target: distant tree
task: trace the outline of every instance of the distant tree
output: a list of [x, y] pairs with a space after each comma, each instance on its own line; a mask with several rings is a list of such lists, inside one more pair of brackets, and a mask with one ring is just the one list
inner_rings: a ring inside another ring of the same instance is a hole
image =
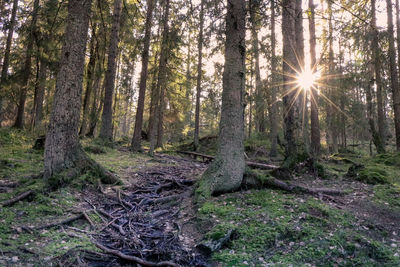
[[276, 46], [275, 25], [275, 18], [276, 20], [275, 11], [275, 1], [271, 1], [271, 20], [270, 18], [271, 24], [271, 73], [270, 98], [270, 110], [269, 114], [270, 122], [270, 129], [269, 136], [270, 134], [271, 147], [270, 156], [273, 157], [277, 156], [277, 149], [278, 129], [278, 125], [277, 118], [278, 114], [277, 95], [277, 86], [275, 85], [276, 81], [275, 76], [276, 78], [277, 72]]

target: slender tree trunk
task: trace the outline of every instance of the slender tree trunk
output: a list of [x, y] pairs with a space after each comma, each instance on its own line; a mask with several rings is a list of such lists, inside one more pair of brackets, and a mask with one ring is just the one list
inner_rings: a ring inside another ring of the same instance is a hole
[[108, 51], [108, 55], [107, 70], [105, 80], [105, 92], [103, 109], [102, 118], [102, 123], [100, 133], [100, 138], [112, 141], [113, 137], [113, 127], [112, 118], [113, 96], [115, 84], [116, 70], [116, 61], [118, 53], [119, 34], [121, 13], [121, 0], [114, 0], [114, 8], [112, 25], [110, 37], [110, 43]]
[[400, 151], [400, 95], [399, 88], [398, 73], [396, 63], [396, 54], [394, 42], [393, 18], [392, 9], [392, 0], [386, 0], [387, 6], [387, 16], [388, 26], [389, 48], [390, 70], [391, 84], [393, 97], [394, 117], [396, 144], [397, 151]]
[[144, 47], [142, 53], [142, 67], [140, 79], [139, 90], [139, 95], [136, 113], [136, 117], [133, 138], [132, 137], [131, 150], [133, 151], [137, 151], [141, 150], [141, 135], [143, 124], [143, 118], [145, 99], [147, 82], [148, 72], [149, 53], [151, 33], [153, 12], [154, 6], [154, 0], [150, 0], [146, 2], [148, 3], [147, 10], [144, 41]]
[[3, 101], [2, 95], [4, 92], [4, 86], [7, 79], [8, 70], [9, 66], [9, 59], [10, 55], [13, 36], [15, 24], [16, 22], [16, 17], [18, 5], [18, 0], [13, 0], [13, 4], [10, 23], [8, 30], [8, 32], [5, 51], [4, 54], [3, 63], [0, 81], [0, 126], [1, 128], [1, 124], [4, 117], [3, 105], [4, 99]]
[[169, 18], [170, 0], [165, 0], [165, 9], [163, 19], [163, 31], [162, 35], [160, 57], [158, 74], [157, 85], [155, 89], [154, 100], [155, 109], [154, 112], [154, 118], [150, 122], [150, 128], [151, 130], [149, 135], [150, 141], [150, 148], [149, 153], [151, 156], [154, 155], [154, 150], [157, 145], [160, 145], [160, 140], [163, 137], [159, 135], [162, 133], [163, 121], [162, 123], [163, 117], [164, 102], [165, 88], [167, 85], [167, 71], [168, 49], [168, 39], [169, 29], [168, 22]]
[[82, 158], [83, 152], [80, 147], [78, 133], [81, 104], [81, 100], [83, 76], [86, 43], [88, 32], [88, 27], [91, 5], [91, 0], [79, 1], [81, 0], [69, 0], [68, 5], [67, 27], [64, 35], [65, 39], [61, 55], [60, 66], [56, 81], [56, 88], [50, 122], [46, 138], [44, 157], [44, 174], [47, 179], [67, 169], [72, 169], [79, 165]]
[[295, 72], [291, 66], [296, 66], [297, 60], [293, 44], [296, 44], [295, 35], [295, 1], [287, 0], [283, 0], [282, 5], [282, 24], [283, 46], [283, 81], [284, 95], [283, 99], [284, 109], [284, 136], [286, 144], [286, 157], [284, 165], [290, 168], [295, 163], [297, 155], [297, 147], [295, 135], [296, 126], [295, 113], [294, 115], [295, 95], [296, 93], [293, 89], [293, 87]]
[[255, 119], [256, 131], [260, 133], [265, 132], [265, 116], [264, 118], [265, 110], [265, 97], [263, 85], [261, 79], [260, 71], [259, 48], [258, 32], [259, 30], [259, 23], [257, 15], [257, 11], [259, 11], [260, 7], [260, 0], [252, 0], [249, 2], [250, 8], [250, 14], [251, 32], [252, 46], [254, 54], [255, 65], [254, 68], [256, 81], [255, 85]]
[[[319, 105], [319, 101], [318, 90], [317, 85], [313, 86], [310, 91], [311, 111], [311, 151], [314, 158], [318, 158], [320, 151], [320, 138], [319, 115], [319, 111], [318, 109]], [[309, 0], [309, 21], [310, 43], [311, 69], [314, 72], [316, 72], [316, 45], [315, 22], [315, 8], [313, 0]]]
[[253, 57], [251, 57], [250, 64], [250, 83], [248, 86], [249, 89], [248, 94], [247, 100], [248, 102], [248, 116], [248, 137], [250, 138], [252, 134], [253, 120], [253, 87], [254, 81], [253, 83], [254, 76], [254, 72]]
[[[383, 109], [382, 85], [381, 70], [380, 53], [379, 46], [378, 31], [376, 23], [376, 0], [371, 0], [372, 17], [371, 24], [371, 30], [373, 38], [372, 39], [372, 57], [374, 64], [374, 70], [376, 86], [377, 104], [378, 128], [378, 135], [376, 136], [377, 140], [373, 142], [378, 145], [377, 149], [378, 153], [385, 153], [385, 117]], [[375, 132], [375, 126], [373, 126], [374, 130]], [[400, 30], [398, 28], [398, 33]], [[397, 4], [398, 0], [396, 0]], [[373, 79], [373, 73], [372, 76]]]
[[202, 73], [203, 43], [203, 39], [204, 17], [204, 4], [205, 4], [204, 0], [201, 0], [200, 15], [200, 19], [198, 45], [198, 57], [197, 74], [196, 95], [195, 118], [194, 141], [194, 149], [197, 150], [199, 145], [200, 120], [200, 105], [201, 89]]
[[228, 0], [227, 6], [225, 52], [225, 64], [223, 76], [222, 108], [221, 113], [220, 128], [217, 153], [215, 159], [204, 173], [197, 192], [207, 197], [211, 194], [213, 195], [226, 192], [230, 192], [239, 188], [242, 182], [245, 167], [244, 154], [244, 103], [245, 77], [245, 27], [246, 7], [245, 0]]
[[90, 57], [89, 62], [87, 67], [86, 88], [86, 92], [84, 98], [83, 107], [82, 122], [79, 134], [82, 138], [86, 134], [88, 126], [88, 122], [90, 111], [90, 102], [93, 86], [93, 79], [95, 72], [96, 61], [98, 50], [98, 46], [96, 43], [96, 25], [94, 25], [92, 31], [92, 35], [90, 43]]
[[276, 48], [275, 25], [275, 2], [271, 0], [271, 75], [270, 98], [270, 110], [269, 114], [270, 118], [270, 136], [271, 146], [270, 157], [277, 157], [277, 147], [278, 129], [277, 116], [278, 112], [277, 99], [276, 94], [277, 96], [277, 88], [275, 84], [275, 76], [277, 75], [276, 68], [276, 57], [275, 53]]
[[47, 71], [47, 64], [44, 58], [40, 60], [39, 81], [38, 88], [36, 98], [35, 112], [34, 119], [34, 123], [33, 125], [35, 130], [41, 130], [42, 126], [43, 112], [43, 105], [45, 89], [46, 85]]
[[21, 88], [19, 94], [19, 100], [17, 112], [17, 116], [14, 125], [14, 127], [22, 129], [24, 125], [24, 119], [25, 105], [28, 88], [28, 84], [31, 72], [31, 68], [32, 64], [31, 59], [33, 51], [34, 39], [34, 33], [36, 29], [37, 16], [39, 8], [39, 0], [35, 0], [34, 3], [31, 22], [29, 30], [28, 40], [25, 60], [23, 73], [22, 78]]

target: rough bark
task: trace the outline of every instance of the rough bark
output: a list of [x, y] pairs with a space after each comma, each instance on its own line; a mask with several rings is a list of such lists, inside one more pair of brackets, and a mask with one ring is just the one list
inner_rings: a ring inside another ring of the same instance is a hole
[[395, 128], [396, 144], [397, 151], [400, 151], [400, 95], [399, 88], [398, 73], [396, 63], [396, 54], [394, 42], [393, 18], [392, 9], [392, 0], [386, 0], [387, 6], [387, 13], [388, 29], [389, 49], [390, 71], [390, 77], [393, 97], [394, 119]]
[[108, 54], [107, 69], [105, 80], [105, 92], [103, 108], [102, 119], [102, 123], [100, 133], [100, 138], [111, 141], [113, 138], [112, 110], [113, 104], [113, 96], [115, 84], [116, 70], [116, 62], [118, 51], [119, 35], [122, 1], [120, 0], [114, 0], [114, 7], [112, 25], [110, 36], [110, 42], [108, 50]]
[[160, 56], [157, 83], [153, 97], [154, 97], [154, 114], [153, 118], [150, 122], [150, 131], [149, 135], [150, 143], [150, 147], [149, 154], [153, 156], [155, 147], [160, 145], [160, 141], [162, 132], [163, 124], [163, 114], [164, 102], [165, 88], [167, 85], [167, 71], [168, 49], [168, 42], [169, 24], [168, 26], [170, 4], [170, 0], [166, 0], [165, 5], [165, 9], [163, 17], [163, 31], [162, 35]]
[[50, 122], [45, 142], [44, 161], [44, 178], [55, 183], [62, 183], [65, 177], [72, 178], [80, 173], [85, 168], [89, 165], [93, 166], [93, 162], [86, 155], [81, 148], [79, 142], [78, 132], [80, 112], [85, 53], [89, 19], [91, 7], [91, 0], [80, 1], [78, 0], [70, 0], [68, 3], [68, 13], [66, 30], [64, 36], [64, 42], [61, 55], [60, 68], [57, 75], [54, 99]]
[[287, 0], [282, 1], [282, 24], [283, 46], [283, 87], [284, 95], [283, 99], [284, 109], [284, 127], [285, 149], [286, 155], [285, 164], [288, 167], [294, 163], [297, 156], [297, 147], [295, 135], [296, 125], [294, 110], [295, 99], [294, 80], [295, 72], [292, 66], [296, 66], [297, 60], [293, 44], [296, 44], [295, 35], [295, 1]]
[[9, 66], [9, 59], [10, 55], [13, 36], [15, 24], [16, 22], [16, 17], [18, 5], [18, 0], [14, 0], [12, 9], [11, 18], [8, 30], [6, 45], [5, 51], [4, 54], [3, 63], [0, 81], [0, 128], [4, 116], [3, 111], [3, 103], [4, 101], [2, 95], [4, 92], [4, 85], [7, 79], [8, 70]]
[[[314, 158], [319, 156], [320, 150], [320, 139], [319, 116], [319, 102], [318, 89], [315, 84], [315, 87], [311, 88], [310, 92], [311, 110], [311, 152]], [[309, 0], [309, 21], [310, 43], [311, 70], [314, 72], [316, 71], [316, 45], [315, 22], [315, 8], [313, 0]]]
[[256, 131], [260, 133], [264, 133], [266, 129], [265, 122], [265, 103], [264, 98], [265, 100], [264, 88], [261, 79], [260, 70], [259, 47], [258, 33], [259, 29], [259, 24], [257, 15], [257, 11], [259, 11], [260, 6], [260, 0], [252, 0], [249, 2], [250, 8], [250, 13], [251, 33], [252, 47], [254, 55], [255, 64], [254, 68], [255, 74], [255, 119]]
[[198, 186], [197, 193], [205, 197], [238, 189], [242, 182], [245, 168], [244, 151], [244, 99], [245, 77], [245, 23], [246, 9], [245, 0], [227, 0], [227, 6], [225, 52], [225, 64], [223, 76], [222, 108], [221, 113], [220, 128], [216, 158], [205, 172]]
[[269, 114], [270, 120], [270, 133], [271, 147], [270, 156], [273, 157], [277, 156], [277, 148], [278, 128], [277, 117], [278, 111], [277, 100], [276, 102], [277, 89], [274, 78], [276, 75], [276, 57], [275, 52], [276, 48], [275, 25], [275, 2], [271, 0], [271, 71], [272, 75], [271, 75], [270, 98], [270, 106], [269, 110], [270, 110]]
[[143, 124], [143, 117], [146, 91], [148, 72], [149, 53], [151, 33], [153, 12], [154, 6], [154, 0], [150, 0], [146, 2], [148, 3], [145, 28], [144, 45], [142, 53], [142, 66], [140, 79], [139, 90], [138, 105], [137, 103], [136, 118], [135, 123], [134, 132], [131, 145], [131, 151], [137, 151], [141, 150], [141, 135]]
[[98, 46], [96, 43], [96, 25], [94, 25], [92, 30], [92, 34], [90, 42], [90, 56], [87, 68], [86, 86], [86, 90], [83, 103], [83, 108], [81, 128], [80, 127], [79, 135], [83, 137], [86, 134], [88, 126], [88, 122], [90, 111], [90, 102], [93, 86], [93, 79], [95, 70], [97, 54], [98, 52]]
[[200, 19], [198, 45], [198, 61], [197, 70], [196, 93], [196, 97], [195, 114], [195, 118], [194, 141], [194, 149], [197, 150], [199, 145], [200, 120], [200, 103], [201, 89], [202, 73], [203, 43], [203, 39], [204, 17], [204, 0], [201, 0], [200, 13]]

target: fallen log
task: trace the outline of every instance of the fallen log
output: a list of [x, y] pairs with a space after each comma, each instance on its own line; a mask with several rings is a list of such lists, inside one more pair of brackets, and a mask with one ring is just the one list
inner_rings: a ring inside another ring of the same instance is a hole
[[158, 266], [166, 266], [179, 267], [181, 266], [177, 264], [169, 261], [165, 261], [159, 262], [157, 263], [145, 260], [135, 256], [127, 255], [118, 250], [110, 249], [98, 243], [94, 243], [97, 247], [101, 249], [105, 252], [112, 255], [119, 257], [125, 260], [132, 261], [138, 264], [145, 266], [151, 266], [149, 267]]
[[[257, 162], [246, 161], [246, 165], [252, 168], [262, 169], [269, 170], [277, 169], [278, 167], [278, 166], [270, 164], [259, 163]], [[199, 157], [203, 158], [203, 162], [205, 158], [206, 159], [209, 161], [214, 159], [216, 157], [212, 156], [203, 154], [195, 152], [185, 151], [177, 151], [177, 153], [179, 153], [189, 155], [194, 157], [195, 158]]]
[[17, 202], [22, 200], [26, 198], [35, 192], [31, 191], [33, 190], [29, 190], [25, 192], [24, 192], [17, 196], [13, 198], [2, 203], [2, 205], [3, 207], [10, 206], [16, 203]]

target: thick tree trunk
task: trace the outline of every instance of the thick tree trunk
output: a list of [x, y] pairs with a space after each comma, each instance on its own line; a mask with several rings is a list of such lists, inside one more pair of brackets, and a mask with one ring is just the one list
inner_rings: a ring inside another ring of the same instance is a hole
[[47, 72], [47, 64], [45, 60], [41, 58], [40, 62], [39, 79], [38, 89], [37, 87], [36, 102], [34, 112], [35, 112], [33, 125], [35, 130], [41, 130], [42, 126], [43, 112], [43, 105], [45, 89], [46, 84]]
[[148, 72], [149, 53], [151, 33], [153, 12], [154, 6], [154, 0], [150, 0], [146, 2], [148, 3], [147, 10], [144, 41], [144, 47], [142, 53], [142, 67], [140, 79], [139, 90], [139, 96], [137, 105], [135, 125], [134, 132], [131, 145], [131, 151], [137, 151], [141, 150], [141, 135], [143, 124], [143, 118], [145, 99], [147, 82]]
[[163, 29], [161, 45], [160, 57], [158, 74], [157, 83], [154, 94], [154, 116], [150, 123], [150, 131], [149, 135], [150, 143], [150, 147], [149, 154], [153, 156], [155, 147], [160, 145], [160, 140], [163, 137], [159, 135], [162, 134], [163, 120], [164, 99], [165, 91], [167, 84], [167, 71], [168, 49], [168, 44], [169, 24], [168, 26], [170, 4], [170, 0], [166, 0], [165, 5], [165, 9], [163, 19]]
[[277, 88], [275, 84], [275, 79], [274, 79], [277, 74], [276, 69], [276, 57], [275, 52], [276, 48], [275, 25], [275, 2], [271, 0], [271, 73], [272, 73], [271, 77], [270, 96], [270, 110], [269, 114], [270, 120], [270, 135], [271, 147], [270, 156], [273, 157], [277, 156], [277, 149], [278, 127], [277, 119], [278, 109], [276, 96], [277, 94]]
[[93, 79], [95, 70], [97, 54], [98, 52], [98, 44], [96, 44], [96, 25], [94, 25], [92, 31], [92, 36], [90, 42], [90, 56], [87, 68], [86, 86], [86, 90], [84, 98], [83, 107], [82, 120], [81, 127], [79, 133], [81, 137], [85, 136], [88, 126], [88, 122], [90, 111], [90, 102], [93, 86]]
[[200, 105], [201, 89], [202, 73], [203, 43], [203, 39], [204, 17], [204, 0], [201, 0], [200, 15], [200, 19], [198, 45], [198, 57], [197, 74], [196, 95], [195, 118], [194, 141], [194, 149], [197, 150], [199, 145], [200, 122]]
[[393, 18], [392, 9], [392, 0], [386, 0], [387, 6], [387, 16], [388, 26], [389, 48], [390, 70], [391, 84], [393, 97], [394, 119], [395, 128], [396, 144], [397, 151], [400, 151], [400, 98], [398, 74], [396, 63], [396, 54], [394, 42]]
[[7, 38], [5, 51], [4, 54], [3, 63], [0, 81], [0, 128], [4, 116], [3, 105], [4, 99], [3, 101], [2, 95], [4, 92], [4, 85], [7, 79], [8, 70], [9, 66], [9, 59], [10, 55], [13, 36], [15, 24], [16, 24], [16, 17], [18, 5], [18, 0], [13, 0], [13, 4], [10, 23], [9, 25]]
[[244, 100], [245, 78], [245, 25], [246, 9], [245, 0], [228, 0], [227, 6], [225, 52], [225, 64], [223, 76], [222, 108], [221, 115], [217, 154], [215, 159], [203, 175], [202, 179], [199, 183], [197, 193], [205, 197], [238, 189], [242, 182], [245, 168], [244, 151]]
[[260, 0], [252, 0], [249, 2], [250, 8], [250, 15], [251, 31], [252, 47], [254, 54], [255, 65], [254, 67], [256, 83], [255, 84], [255, 123], [257, 132], [262, 133], [266, 131], [265, 122], [265, 97], [264, 88], [261, 79], [260, 71], [259, 48], [259, 43], [258, 36], [259, 26], [260, 22], [258, 20], [257, 13], [260, 8]]
[[283, 0], [282, 5], [282, 24], [283, 46], [283, 81], [284, 95], [283, 99], [284, 109], [284, 132], [286, 155], [285, 164], [288, 168], [295, 163], [297, 155], [297, 145], [295, 136], [296, 124], [294, 113], [295, 97], [296, 93], [294, 89], [294, 80], [295, 72], [292, 67], [297, 65], [296, 55], [293, 44], [296, 44], [295, 35], [295, 1], [287, 0]]
[[[320, 138], [319, 115], [319, 109], [318, 111], [319, 102], [318, 89], [315, 84], [315, 87], [311, 88], [310, 92], [311, 110], [311, 151], [314, 158], [318, 158], [320, 151]], [[316, 72], [316, 45], [315, 22], [315, 8], [313, 0], [309, 0], [309, 21], [310, 43], [311, 69], [314, 72]]]
[[81, 0], [69, 0], [68, 5], [67, 27], [64, 36], [65, 38], [61, 55], [60, 66], [56, 81], [56, 88], [50, 122], [45, 143], [44, 162], [45, 170], [44, 175], [47, 179], [67, 169], [74, 169], [79, 165], [84, 153], [81, 149], [78, 136], [78, 132], [80, 112], [85, 53], [89, 19], [91, 6], [91, 0], [79, 1]]
[[102, 123], [100, 133], [100, 138], [111, 141], [113, 138], [112, 109], [113, 105], [113, 96], [115, 84], [116, 70], [116, 62], [118, 51], [119, 35], [121, 12], [121, 6], [122, 0], [114, 0], [114, 8], [112, 26], [110, 36], [110, 42], [108, 51], [108, 55], [107, 70], [105, 80], [105, 92], [103, 109], [102, 118]]

